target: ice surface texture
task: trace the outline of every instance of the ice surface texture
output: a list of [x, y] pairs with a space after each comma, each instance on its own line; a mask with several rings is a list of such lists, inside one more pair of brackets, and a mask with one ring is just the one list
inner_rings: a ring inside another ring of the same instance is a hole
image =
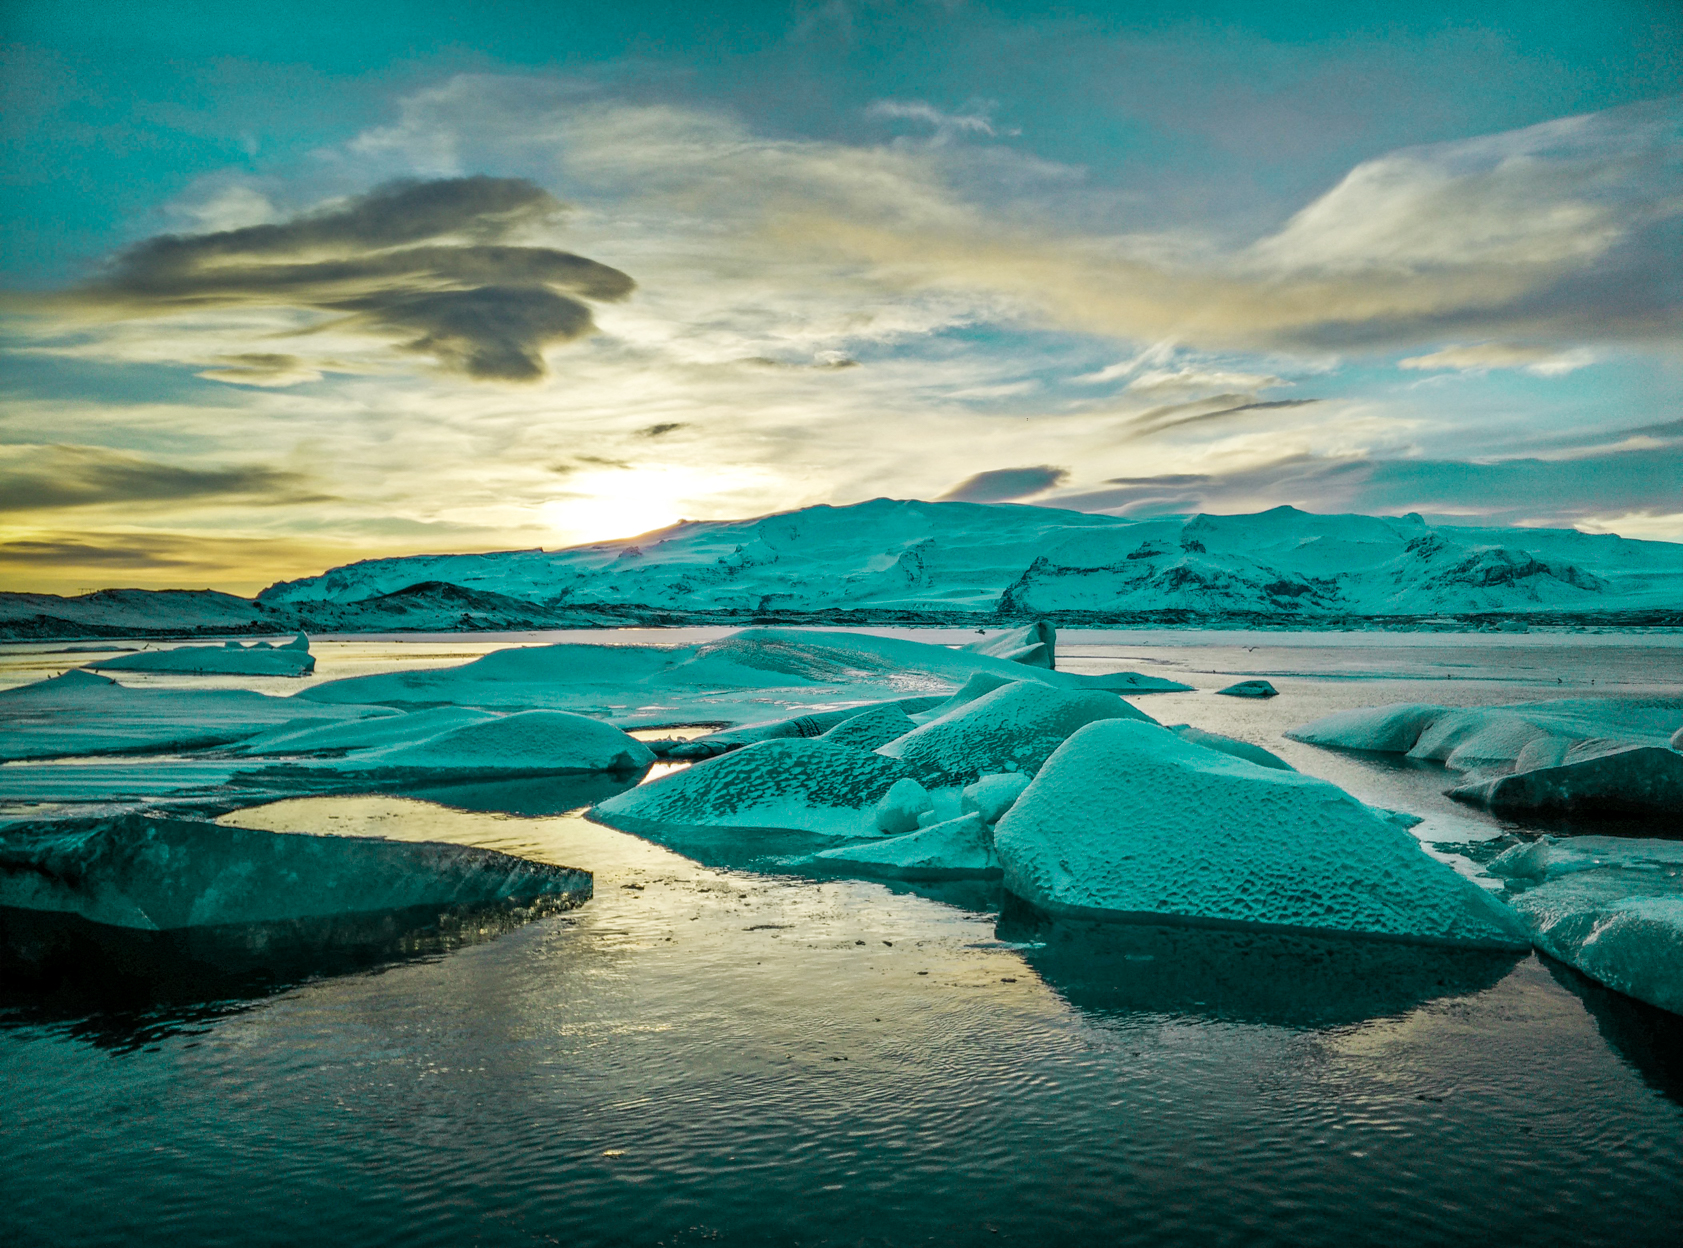
[[197, 674], [300, 676], [314, 671], [315, 659], [309, 652], [307, 636], [299, 634], [293, 641], [276, 645], [263, 641], [244, 645], [234, 640], [219, 646], [184, 646], [160, 650], [148, 650], [84, 664], [90, 669]]
[[433, 843], [275, 833], [194, 821], [127, 815], [113, 819], [17, 825], [0, 830], [0, 906], [67, 913], [110, 926], [155, 931], [194, 927], [265, 923], [320, 916], [397, 911], [419, 906], [455, 907], [550, 896], [576, 903], [590, 897], [591, 879], [587, 872], [528, 861], [488, 850]]
[[1268, 768], [1189, 742], [1152, 723], [1120, 719], [1089, 724], [1058, 749], [996, 828], [995, 841], [1008, 891], [1051, 913], [1135, 921], [1234, 924], [1472, 947], [1520, 949], [1529, 942], [1517, 917], [1483, 890], [1425, 854], [1413, 838], [1330, 783], [1290, 771]]
[[1061, 743], [1082, 726], [1100, 719], [1148, 717], [1112, 693], [1096, 691], [1074, 692], [1053, 689], [1029, 680], [1009, 683], [948, 712], [878, 749], [881, 754], [903, 761], [923, 782], [941, 785], [967, 784], [986, 774], [1015, 771], [1033, 774]]
[[1490, 873], [1510, 880], [1510, 888], [1524, 889], [1508, 900], [1529, 926], [1538, 948], [1616, 990], [1675, 1013], [1683, 1013], [1683, 843], [1657, 840], [1585, 836], [1557, 841], [1548, 837], [1508, 850], [1488, 866]]
[[875, 754], [818, 740], [790, 739], [763, 742], [702, 762], [611, 798], [595, 807], [591, 814], [608, 825], [645, 833], [663, 824], [803, 831], [827, 836], [856, 838], [877, 835], [874, 806], [907, 771], [901, 763]]
[[1397, 753], [1441, 762], [1450, 770], [1473, 773], [1475, 781], [1451, 791], [1459, 799], [1509, 810], [1678, 814], [1683, 808], [1683, 759], [1668, 744], [1683, 715], [1683, 701], [1667, 699], [1575, 698], [1488, 708], [1451, 708], [1421, 704], [1401, 704], [1340, 712], [1287, 732], [1289, 738], [1323, 746]]

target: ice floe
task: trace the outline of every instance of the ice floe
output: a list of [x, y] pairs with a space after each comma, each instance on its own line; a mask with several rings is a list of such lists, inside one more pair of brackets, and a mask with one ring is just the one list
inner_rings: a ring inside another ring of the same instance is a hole
[[1192, 743], [1157, 725], [1137, 720], [1117, 719], [1089, 724], [1061, 746], [995, 828], [995, 842], [1007, 890], [1049, 913], [1135, 921], [1210, 923], [1368, 936], [1466, 947], [1521, 948], [1528, 940], [1517, 918], [1484, 890], [1427, 855], [1410, 835], [1325, 780], [1256, 764]]
[[814, 866], [860, 875], [911, 880], [936, 880], [998, 877], [1002, 871], [993, 849], [992, 831], [980, 813], [970, 812], [896, 836], [820, 851], [814, 858]]
[[1509, 849], [1489, 864], [1486, 870], [1509, 883], [1509, 903], [1527, 924], [1538, 948], [1613, 989], [1675, 1013], [1683, 1013], [1683, 842], [1630, 838], [1590, 836], [1556, 839], [1547, 836]]
[[1574, 813], [1671, 814], [1683, 809], [1683, 758], [1669, 744], [1683, 716], [1683, 701], [1668, 699], [1577, 698], [1493, 707], [1453, 708], [1423, 704], [1400, 704], [1340, 712], [1289, 731], [1287, 737], [1314, 745], [1394, 753], [1440, 762], [1451, 771], [1468, 773], [1468, 782], [1450, 791], [1452, 796], [1499, 810]]
[[92, 669], [139, 672], [214, 675], [299, 676], [314, 672], [316, 660], [310, 652], [307, 635], [300, 633], [290, 642], [275, 644], [259, 641], [248, 644], [230, 640], [221, 646], [194, 645], [142, 651], [90, 662], [83, 666]]
[[0, 830], [0, 907], [73, 914], [102, 925], [150, 931], [270, 923], [337, 915], [381, 913], [421, 907], [471, 906], [548, 897], [572, 905], [590, 897], [590, 874], [481, 849], [435, 843], [269, 832], [196, 821], [129, 814], [111, 819], [15, 825]]
[[672, 646], [565, 644], [498, 651], [459, 667], [358, 677], [315, 685], [297, 695], [312, 702], [420, 706], [450, 704], [495, 709], [563, 709], [596, 715], [625, 728], [713, 722], [738, 727], [822, 713], [861, 708], [869, 703], [951, 694], [977, 675], [1004, 682], [1031, 680], [1055, 689], [1140, 693], [1185, 690], [1184, 684], [1129, 672], [1095, 676], [1066, 672], [965, 649], [859, 633], [752, 627], [700, 645]]

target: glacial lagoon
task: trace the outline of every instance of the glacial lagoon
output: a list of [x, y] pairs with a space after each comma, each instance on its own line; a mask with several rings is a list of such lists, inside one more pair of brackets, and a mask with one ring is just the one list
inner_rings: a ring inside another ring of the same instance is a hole
[[[730, 837], [685, 846], [687, 856], [582, 818], [612, 781], [558, 778], [280, 801], [223, 816], [241, 827], [454, 842], [595, 872], [594, 899], [569, 913], [360, 966], [214, 987], [163, 983], [142, 997], [6, 995], [0, 1036], [7, 1159], [0, 1218], [12, 1241], [78, 1244], [354, 1242], [391, 1236], [424, 1243], [1206, 1243], [1673, 1242], [1683, 1218], [1683, 1020], [1614, 993], [1553, 961], [1522, 955], [1194, 929], [1054, 922], [1010, 904], [989, 883], [889, 884], [759, 873]], [[1129, 668], [1196, 686], [1133, 699], [1153, 716], [1256, 742], [1373, 804], [1425, 816], [1414, 835], [1449, 859], [1484, 861], [1520, 833], [1602, 831], [1507, 820], [1443, 797], [1452, 780], [1440, 766], [1315, 748], [1279, 734], [1334, 711], [1401, 700], [1475, 706], [1567, 695], [1683, 696], [1683, 638], [1678, 635], [1069, 633], [1060, 638], [1060, 668], [1093, 673]], [[608, 639], [573, 635], [314, 639], [315, 677], [196, 680], [278, 693], [342, 676], [456, 662], [511, 644]], [[5, 647], [0, 681], [17, 685], [86, 660], [44, 645]], [[1267, 678], [1281, 693], [1265, 702], [1212, 695], [1238, 678]], [[635, 641], [701, 640], [724, 630], [625, 631]], [[1625, 819], [1617, 836], [1678, 836], [1674, 826]], [[137, 672], [124, 683], [194, 681]]]

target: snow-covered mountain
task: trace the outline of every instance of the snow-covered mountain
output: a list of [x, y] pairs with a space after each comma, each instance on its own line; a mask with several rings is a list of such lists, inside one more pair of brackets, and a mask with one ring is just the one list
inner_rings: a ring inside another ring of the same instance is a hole
[[742, 521], [687, 522], [636, 537], [569, 548], [368, 560], [270, 587], [252, 601], [216, 593], [110, 591], [69, 599], [37, 594], [0, 594], [0, 636], [23, 637], [548, 628], [643, 622], [955, 622], [1048, 616], [1067, 624], [1256, 619], [1321, 624], [1358, 617], [1513, 615], [1625, 618], [1628, 622], [1683, 623], [1683, 545], [1548, 529], [1501, 529], [1429, 525], [1418, 516], [1314, 515], [1287, 506], [1252, 515], [1130, 519], [1040, 507], [878, 500], [845, 507], [819, 506]]
[[555, 612], [799, 615], [846, 611], [869, 615], [1092, 615], [1160, 612], [1259, 613], [1302, 617], [1548, 611], [1577, 613], [1683, 608], [1683, 545], [1558, 530], [1430, 526], [1418, 516], [1313, 515], [1285, 506], [1254, 515], [1129, 519], [1039, 507], [879, 500], [846, 507], [819, 506], [745, 521], [686, 522], [634, 538], [563, 549], [373, 560], [271, 587], [258, 596], [261, 605], [305, 610], [370, 604], [418, 587], [448, 586]]

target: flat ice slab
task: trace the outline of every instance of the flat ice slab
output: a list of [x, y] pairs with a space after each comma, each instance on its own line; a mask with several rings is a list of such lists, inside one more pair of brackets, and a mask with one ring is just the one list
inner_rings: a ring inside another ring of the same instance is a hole
[[1491, 895], [1426, 854], [1412, 836], [1327, 781], [1263, 766], [1183, 740], [1165, 728], [1136, 720], [1109, 720], [1085, 726], [1056, 751], [994, 831], [1008, 891], [1051, 913], [1131, 921], [1204, 923], [1357, 935], [1454, 946], [1517, 949], [1528, 943], [1523, 924]]
[[1487, 871], [1509, 882], [1510, 903], [1528, 925], [1538, 948], [1613, 989], [1675, 1013], [1683, 1014], [1683, 843], [1662, 840], [1587, 836], [1556, 840], [1549, 837], [1511, 849], [1489, 864]]
[[454, 907], [549, 898], [575, 903], [589, 898], [592, 878], [585, 872], [521, 859], [489, 850], [434, 843], [280, 833], [132, 814], [110, 819], [15, 825], [0, 830], [0, 907], [73, 914], [102, 925], [148, 931], [279, 922], [327, 916], [398, 911], [421, 906]]

